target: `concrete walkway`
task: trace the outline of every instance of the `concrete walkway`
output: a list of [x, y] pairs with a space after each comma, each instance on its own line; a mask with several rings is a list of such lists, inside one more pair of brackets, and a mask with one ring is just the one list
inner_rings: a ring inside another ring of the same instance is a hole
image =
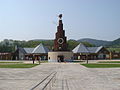
[[56, 80], [51, 90], [120, 90], [120, 68], [87, 68], [79, 64], [67, 63], [45, 63], [43, 64], [30, 69], [9, 69], [1, 68], [0, 71], [0, 90], [29, 90], [36, 85], [52, 72], [57, 71]]
[[59, 65], [61, 66], [58, 71], [58, 75], [56, 76], [58, 76], [55, 84], [53, 88], [53, 90], [120, 90], [120, 68], [107, 68], [101, 69], [103, 68], [96, 69], [92, 68], [90, 69], [78, 64], [63, 64]]
[[33, 68], [20, 69], [16, 68], [18, 69], [6, 68], [0, 68], [0, 90], [29, 90], [41, 81], [52, 72], [56, 71], [57, 67], [57, 65], [48, 65], [44, 64], [46, 65], [42, 64], [44, 65], [39, 65]]

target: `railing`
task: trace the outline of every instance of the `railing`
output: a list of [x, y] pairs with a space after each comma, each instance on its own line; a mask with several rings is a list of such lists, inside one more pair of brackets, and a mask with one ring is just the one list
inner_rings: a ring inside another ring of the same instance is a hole
[[[47, 90], [47, 87], [48, 89], [49, 90], [51, 90], [51, 88], [53, 85], [56, 79], [56, 73], [58, 72], [53, 72], [46, 77], [39, 83], [31, 89], [29, 90], [34, 90], [39, 86], [46, 80], [53, 74], [52, 78], [50, 78], [50, 80], [46, 83], [42, 89], [42, 90], [46, 90], [45, 89]], [[50, 87], [48, 87], [48, 86], [49, 86]], [[41, 90], [41, 89], [40, 88], [40, 90]]]

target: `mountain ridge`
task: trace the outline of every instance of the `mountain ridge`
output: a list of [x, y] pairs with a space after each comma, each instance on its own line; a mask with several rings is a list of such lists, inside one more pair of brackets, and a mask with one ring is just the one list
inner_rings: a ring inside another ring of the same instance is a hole
[[[76, 40], [74, 39], [70, 39], [68, 40], [73, 40], [79, 42], [79, 43], [82, 42], [87, 42], [96, 46], [107, 46], [120, 47], [120, 38], [117, 39], [112, 41], [105, 40], [101, 40], [89, 38], [83, 38], [81, 39]], [[45, 41], [54, 40], [52, 39], [35, 39], [33, 40], [31, 41]]]
[[104, 46], [108, 45], [113, 41], [101, 40], [88, 38], [83, 38], [81, 39], [76, 40], [79, 42], [87, 42], [95, 45], [96, 46]]

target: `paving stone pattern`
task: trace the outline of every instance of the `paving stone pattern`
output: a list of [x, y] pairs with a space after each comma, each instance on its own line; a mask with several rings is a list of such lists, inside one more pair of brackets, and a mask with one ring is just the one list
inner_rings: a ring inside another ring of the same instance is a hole
[[[51, 90], [120, 90], [120, 68], [87, 68], [79, 64], [71, 63], [45, 63], [43, 64], [42, 64], [33, 68], [20, 69], [0, 68], [0, 90], [29, 90], [36, 85], [52, 72], [57, 71], [56, 79]], [[49, 88], [47, 89], [49, 90]]]

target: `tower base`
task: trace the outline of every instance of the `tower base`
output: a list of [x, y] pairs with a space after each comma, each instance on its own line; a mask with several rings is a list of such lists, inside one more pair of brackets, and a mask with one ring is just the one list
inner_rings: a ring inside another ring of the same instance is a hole
[[61, 62], [72, 61], [73, 59], [73, 52], [67, 51], [55, 51], [51, 52], [48, 52], [48, 62]]

